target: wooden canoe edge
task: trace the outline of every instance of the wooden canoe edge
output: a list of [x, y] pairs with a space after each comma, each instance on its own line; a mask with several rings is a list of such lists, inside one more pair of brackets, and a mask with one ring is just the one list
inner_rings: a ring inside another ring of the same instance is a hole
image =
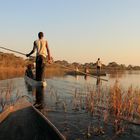
[[[46, 120], [46, 122], [53, 130], [59, 137], [61, 140], [66, 140], [66, 139], [58, 129], [46, 118], [48, 117], [46, 117], [37, 109], [25, 98], [24, 99], [22, 98], [18, 100], [15, 104], [8, 107], [5, 111], [0, 114], [0, 124], [12, 113], [20, 109], [24, 109], [23, 108], [31, 106], [38, 115], [44, 119], [45, 122]], [[21, 103], [21, 99], [23, 102], [24, 103]]]
[[48, 117], [46, 117], [37, 109], [32, 105], [33, 109], [47, 122], [50, 126], [58, 135], [62, 140], [66, 140], [65, 136], [63, 136], [63, 134], [54, 126], [56, 125], [52, 125], [54, 124], [50, 122], [52, 121], [48, 121], [50, 120], [46, 118]]
[[31, 106], [29, 102], [24, 98], [25, 99], [21, 98], [17, 100], [17, 102], [12, 105], [8, 106], [1, 114], [0, 112], [0, 123], [2, 123], [9, 115], [15, 111], [25, 108], [29, 106]]
[[10, 114], [12, 111], [13, 113], [13, 106], [9, 106], [7, 109], [0, 114], [0, 123], [4, 121]]

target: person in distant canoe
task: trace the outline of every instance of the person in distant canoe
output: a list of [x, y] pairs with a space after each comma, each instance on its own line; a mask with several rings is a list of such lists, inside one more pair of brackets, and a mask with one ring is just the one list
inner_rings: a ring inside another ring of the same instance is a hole
[[79, 72], [79, 69], [77, 65], [75, 68], [75, 74], [76, 76]]
[[51, 58], [49, 49], [48, 45], [47, 40], [44, 39], [44, 35], [43, 32], [39, 32], [38, 35], [38, 40], [34, 41], [33, 46], [33, 47], [32, 51], [28, 54], [25, 55], [28, 57], [36, 51], [37, 52], [36, 55], [36, 80], [39, 81], [43, 81], [44, 79], [45, 69], [45, 65], [47, 57], [48, 57], [48, 63], [51, 63]]
[[86, 75], [89, 74], [89, 68], [87, 67], [85, 67], [85, 71]]
[[97, 67], [97, 75], [100, 75], [102, 64], [100, 60], [100, 59], [99, 57], [96, 63]]

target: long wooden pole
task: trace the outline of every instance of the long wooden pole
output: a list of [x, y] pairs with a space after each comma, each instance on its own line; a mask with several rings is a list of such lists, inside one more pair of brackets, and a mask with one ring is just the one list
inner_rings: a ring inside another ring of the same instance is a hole
[[23, 53], [18, 51], [13, 50], [8, 48], [2, 47], [0, 45], [0, 48], [6, 50], [20, 54], [25, 56], [27, 55]]
[[[5, 48], [5, 47], [2, 47], [0, 46], [0, 48], [6, 50], [26, 56], [26, 54], [18, 51], [12, 50], [13, 49]], [[98, 77], [91, 74], [87, 74], [88, 73], [82, 72], [82, 71], [78, 71], [78, 72], [92, 77], [97, 79]], [[60, 65], [61, 67], [66, 68], [66, 69], [73, 70], [73, 71], [76, 71], [73, 69], [60, 64], [57, 64], [57, 65]], [[103, 80], [103, 81], [109, 81], [107, 79], [100, 78], [100, 80]], [[56, 63], [55, 63], [56, 64]]]
[[[98, 77], [99, 76], [95, 76], [91, 74], [83, 72], [84, 71], [78, 71], [79, 73], [92, 77], [97, 79]], [[64, 68], [67, 69], [75, 71], [77, 71], [72, 68], [67, 67], [61, 64], [56, 64], [56, 63], [54, 64], [59, 65]], [[102, 78], [99, 79], [107, 82], [109, 80]]]

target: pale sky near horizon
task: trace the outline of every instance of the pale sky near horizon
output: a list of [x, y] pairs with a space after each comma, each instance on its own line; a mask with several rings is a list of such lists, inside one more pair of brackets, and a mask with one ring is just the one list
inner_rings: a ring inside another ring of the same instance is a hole
[[140, 48], [140, 0], [41, 0], [1, 0], [0, 7], [0, 46], [6, 47], [12, 49], [23, 52], [23, 53], [27, 53], [31, 50], [33, 45], [33, 41], [37, 39], [37, 35], [39, 31], [43, 31], [48, 42], [50, 50], [54, 60], [66, 60], [69, 62], [78, 62], [82, 63], [89, 62], [95, 62], [99, 56], [104, 64], [114, 61], [120, 64], [125, 64], [140, 65], [140, 54], [139, 56]]

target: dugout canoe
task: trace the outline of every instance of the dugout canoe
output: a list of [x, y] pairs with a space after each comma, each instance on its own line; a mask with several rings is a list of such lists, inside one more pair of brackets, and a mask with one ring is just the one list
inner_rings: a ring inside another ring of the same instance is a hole
[[37, 81], [33, 79], [28, 77], [28, 76], [25, 75], [24, 78], [26, 83], [27, 83], [31, 86], [38, 87], [36, 86], [41, 86], [46, 87], [47, 86], [47, 82], [45, 81]]
[[16, 105], [11, 106], [6, 110], [2, 113], [0, 115], [0, 139], [3, 140], [45, 140], [66, 140], [65, 138], [55, 126], [40, 112], [25, 99], [27, 98], [21, 98], [14, 104]]
[[83, 76], [87, 75], [100, 76], [106, 76], [106, 73], [105, 72], [101, 72], [98, 74], [95, 72], [88, 73], [75, 71], [69, 71], [68, 70], [67, 75], [74, 75], [72, 76], [77, 75], [85, 75]]

